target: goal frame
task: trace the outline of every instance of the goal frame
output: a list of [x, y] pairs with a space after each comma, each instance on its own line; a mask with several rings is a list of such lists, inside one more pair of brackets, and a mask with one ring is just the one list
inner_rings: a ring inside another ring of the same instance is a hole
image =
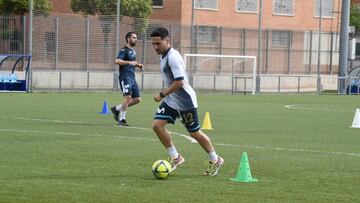
[[255, 95], [256, 91], [256, 75], [257, 77], [256, 71], [257, 69], [256, 56], [240, 55], [225, 55], [207, 54], [184, 54], [184, 61], [185, 67], [186, 69], [187, 62], [187, 58], [190, 57], [194, 56], [216, 58], [230, 58], [247, 59], [251, 59], [254, 61], [253, 64], [252, 78], [253, 80], [252, 95]]

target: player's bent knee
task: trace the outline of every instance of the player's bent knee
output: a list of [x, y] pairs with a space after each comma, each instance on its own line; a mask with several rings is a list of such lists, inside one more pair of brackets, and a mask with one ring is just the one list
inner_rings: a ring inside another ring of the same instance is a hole
[[200, 130], [199, 130], [195, 132], [189, 132], [190, 136], [197, 140], [197, 141], [202, 140], [209, 140], [210, 142], [210, 138]]
[[152, 126], [153, 131], [158, 132], [160, 130], [161, 126], [159, 124], [155, 123], [153, 123]]
[[159, 132], [163, 131], [164, 129], [164, 127], [166, 123], [164, 125], [163, 121], [157, 121], [157, 120], [153, 122], [152, 127], [153, 130], [158, 133]]
[[200, 137], [202, 134], [201, 135], [200, 130], [198, 130], [194, 132], [189, 132], [190, 136], [194, 138]]
[[159, 125], [155, 125], [153, 124], [152, 128], [154, 132], [158, 135], [161, 135], [163, 131], [162, 128], [163, 130], [163, 126]]
[[141, 98], [139, 97], [135, 98], [132, 98], [132, 102], [131, 100], [132, 105], [133, 105], [137, 104], [141, 102]]

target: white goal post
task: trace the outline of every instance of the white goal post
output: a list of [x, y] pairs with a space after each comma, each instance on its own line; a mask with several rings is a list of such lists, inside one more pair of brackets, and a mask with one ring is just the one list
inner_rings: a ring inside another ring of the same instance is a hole
[[252, 71], [252, 94], [255, 95], [256, 89], [256, 72], [257, 68], [256, 61], [256, 56], [235, 55], [224, 55], [206, 54], [184, 54], [184, 62], [185, 66], [187, 66], [187, 62], [190, 56], [191, 57], [199, 57], [216, 58], [220, 58], [218, 59], [225, 58], [240, 59], [244, 61], [249, 60], [253, 60]]

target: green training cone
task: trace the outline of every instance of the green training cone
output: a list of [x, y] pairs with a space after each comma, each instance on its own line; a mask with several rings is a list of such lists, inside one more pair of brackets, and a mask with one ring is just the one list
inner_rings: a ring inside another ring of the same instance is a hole
[[242, 152], [244, 153], [242, 154], [239, 166], [237, 173], [237, 176], [234, 178], [229, 179], [232, 181], [241, 182], [257, 182], [258, 180], [259, 179], [252, 178], [250, 167], [248, 159], [247, 154], [246, 152]]

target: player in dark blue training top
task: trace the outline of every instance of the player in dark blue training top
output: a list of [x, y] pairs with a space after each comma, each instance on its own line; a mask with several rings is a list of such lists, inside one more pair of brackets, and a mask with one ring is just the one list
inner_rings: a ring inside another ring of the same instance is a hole
[[138, 104], [141, 101], [139, 89], [135, 77], [135, 68], [137, 67], [143, 70], [143, 64], [136, 62], [136, 53], [134, 49], [136, 45], [137, 40], [137, 36], [135, 32], [128, 32], [125, 37], [126, 41], [126, 45], [119, 51], [115, 64], [119, 64], [119, 82], [121, 90], [123, 94], [123, 100], [121, 104], [112, 107], [111, 110], [114, 116], [114, 118], [120, 126], [129, 126], [126, 121], [126, 112], [128, 107]]

